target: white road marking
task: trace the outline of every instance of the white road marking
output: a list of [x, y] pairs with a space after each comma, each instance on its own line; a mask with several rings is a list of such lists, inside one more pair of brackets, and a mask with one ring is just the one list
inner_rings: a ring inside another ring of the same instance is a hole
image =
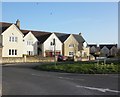
[[[120, 91], [108, 89], [109, 88], [103, 89], [105, 88], [100, 88], [90, 87], [84, 86], [76, 85], [77, 88], [84, 88], [92, 90], [96, 90], [102, 92], [108, 92], [106, 91], [111, 92], [120, 93]], [[58, 77], [59, 79], [63, 79], [76, 80], [85, 80], [83, 79], [76, 79], [65, 77]], [[34, 76], [41, 76], [43, 75], [31, 74]]]
[[65, 77], [59, 77], [57, 78], [64, 79], [75, 80], [85, 80], [83, 79], [76, 79]]
[[106, 91], [111, 92], [119, 93], [120, 91], [108, 89], [107, 87], [106, 89], [100, 88], [90, 87], [77, 85], [76, 87], [80, 88], [84, 88], [92, 90], [96, 90], [102, 92], [108, 92]]
[[31, 75], [36, 76], [40, 76], [42, 75], [32, 74]]

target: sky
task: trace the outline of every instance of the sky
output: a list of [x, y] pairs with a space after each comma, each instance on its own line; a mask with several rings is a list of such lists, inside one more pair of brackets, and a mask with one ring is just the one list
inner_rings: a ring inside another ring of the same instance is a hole
[[118, 3], [116, 2], [15, 2], [2, 2], [2, 21], [4, 22], [8, 22], [15, 23], [17, 19], [19, 19], [21, 24], [21, 29], [27, 29], [44, 31], [55, 32], [67, 33], [74, 34], [78, 34], [81, 32], [83, 36], [87, 43], [94, 43], [98, 44], [103, 43], [118, 43]]

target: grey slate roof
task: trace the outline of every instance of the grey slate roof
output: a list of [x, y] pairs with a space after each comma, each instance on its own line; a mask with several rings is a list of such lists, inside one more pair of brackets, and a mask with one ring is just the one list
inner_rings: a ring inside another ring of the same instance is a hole
[[84, 39], [81, 35], [75, 34], [73, 34], [73, 35], [78, 42], [79, 43], [81, 43], [82, 41], [82, 43], [86, 41]]
[[105, 45], [109, 50], [114, 46], [117, 48], [117, 44], [100, 44], [99, 46], [101, 50]]
[[[59, 38], [62, 43], [70, 36], [70, 34], [62, 33], [55, 33], [58, 38]], [[82, 43], [86, 41], [84, 39], [81, 35], [75, 34], [73, 34], [74, 38], [79, 42], [77, 43]]]
[[2, 32], [3, 32], [9, 27], [13, 24], [12, 23], [0, 22], [0, 34], [2, 34]]
[[[50, 32], [40, 31], [28, 30], [24, 30], [20, 29], [23, 34], [25, 35], [31, 31], [34, 36], [38, 39], [40, 43], [43, 43], [52, 33]], [[70, 36], [70, 34], [62, 33], [54, 32], [59, 39], [62, 43]], [[0, 34], [13, 24], [13, 23], [0, 22]], [[84, 38], [80, 35], [76, 34], [73, 34], [74, 37], [79, 43], [84, 42], [85, 42]], [[16, 25], [16, 24], [15, 23], [15, 25]], [[18, 27], [18, 29], [19, 29], [19, 28]]]
[[44, 43], [45, 41], [52, 33], [43, 31], [39, 31], [29, 30], [21, 30], [21, 31], [25, 36], [27, 34], [31, 31], [32, 34], [38, 39], [39, 43]]
[[1, 42], [0, 44], [0, 48], [3, 47]]
[[59, 39], [62, 43], [70, 36], [70, 34], [62, 33], [55, 33], [55, 34]]

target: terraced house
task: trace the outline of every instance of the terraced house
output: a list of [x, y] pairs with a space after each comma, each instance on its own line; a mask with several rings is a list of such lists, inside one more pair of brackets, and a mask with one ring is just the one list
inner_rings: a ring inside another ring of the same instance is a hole
[[86, 50], [84, 51], [83, 44], [85, 41], [81, 34], [70, 34], [54, 32], [37, 31], [31, 30], [25, 30], [20, 28], [20, 21], [18, 20], [17, 19], [16, 23], [12, 23], [0, 22], [0, 48], [1, 56], [4, 57], [23, 57], [23, 55], [27, 55], [32, 56], [37, 55], [41, 55], [44, 57], [52, 56], [61, 54], [62, 55], [66, 56], [73, 57], [74, 55], [81, 56], [83, 51], [85, 52], [88, 53], [89, 51], [90, 50]]

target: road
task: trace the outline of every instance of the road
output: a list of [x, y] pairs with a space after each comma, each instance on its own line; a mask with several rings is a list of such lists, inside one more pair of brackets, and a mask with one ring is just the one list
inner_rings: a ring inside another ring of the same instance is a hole
[[[53, 72], [41, 71], [35, 70], [31, 68], [34, 64], [28, 65], [30, 64], [25, 65], [19, 64], [20, 65], [16, 65], [10, 66], [12, 65], [4, 66], [3, 65], [2, 71], [3, 79], [2, 90], [2, 94], [5, 95], [118, 95], [119, 91], [118, 90], [118, 75], [110, 74], [79, 74], [65, 73]], [[37, 65], [36, 63], [35, 65]]]

